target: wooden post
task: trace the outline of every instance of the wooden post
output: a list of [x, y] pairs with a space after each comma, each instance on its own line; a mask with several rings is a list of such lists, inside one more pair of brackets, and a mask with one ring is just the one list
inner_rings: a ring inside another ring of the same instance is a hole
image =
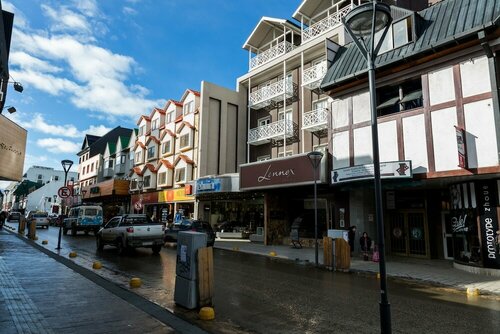
[[199, 300], [199, 307], [206, 306], [213, 306], [214, 286], [213, 261], [213, 247], [206, 247], [198, 249], [198, 278]]
[[323, 237], [323, 249], [324, 253], [323, 260], [324, 258], [323, 263], [326, 268], [332, 270], [333, 268], [333, 248], [332, 250], [333, 239], [329, 237]]
[[342, 238], [338, 238], [336, 239], [335, 240], [335, 245], [336, 263], [337, 265], [335, 269], [339, 269], [343, 271], [349, 271], [350, 267], [350, 263], [351, 259], [350, 254], [350, 247], [347, 241], [346, 241]]

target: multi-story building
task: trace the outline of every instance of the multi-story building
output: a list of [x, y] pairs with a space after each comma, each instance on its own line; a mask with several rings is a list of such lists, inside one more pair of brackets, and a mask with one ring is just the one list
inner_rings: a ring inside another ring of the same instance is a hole
[[97, 203], [102, 204], [105, 216], [105, 220], [121, 212], [128, 212], [130, 200], [129, 189], [128, 172], [131, 165], [130, 158], [130, 142], [131, 138], [135, 138], [135, 130], [121, 127], [117, 127], [101, 137], [86, 135], [82, 145], [82, 150], [78, 153], [79, 159], [79, 163], [78, 174], [79, 178], [75, 193], [81, 201]]
[[[199, 92], [191, 89], [187, 89], [180, 100], [168, 100], [164, 108], [154, 108], [150, 115], [142, 115], [137, 122], [139, 130], [132, 150], [134, 154], [134, 166], [131, 172], [132, 207], [135, 212], [144, 212], [164, 222], [171, 221], [177, 211], [187, 217], [198, 217], [200, 210], [196, 200], [194, 187], [196, 180], [202, 176], [217, 176], [237, 172], [238, 165], [245, 161], [244, 137], [246, 120], [241, 95], [234, 91], [203, 81]], [[210, 203], [202, 202], [203, 210], [210, 211]], [[220, 190], [231, 192], [232, 188]]]
[[[300, 24], [285, 19], [262, 17], [242, 47], [249, 51], [249, 71], [237, 80], [239, 90], [247, 93], [248, 109], [247, 163], [240, 168], [240, 187], [242, 191], [250, 191], [259, 198], [263, 206], [265, 243], [289, 243], [288, 237], [292, 222], [299, 217], [302, 222], [300, 233], [305, 239], [314, 237], [314, 204], [312, 186], [315, 176], [308, 154], [313, 151], [321, 151], [324, 155], [319, 167], [318, 182], [318, 221], [320, 237], [335, 226], [335, 221], [341, 221], [340, 228], [348, 228], [347, 193], [332, 192], [329, 183], [327, 168], [333, 157], [329, 151], [329, 133], [337, 121], [331, 114], [332, 98], [325, 94], [320, 85], [328, 69], [342, 46], [350, 41], [341, 20], [353, 8], [366, 1], [356, 0], [332, 1], [324, 0], [304, 0], [292, 15]], [[399, 5], [421, 8], [427, 6], [427, 1], [390, 1]]]
[[[392, 7], [393, 22], [376, 60], [377, 74], [377, 104], [379, 143], [382, 174], [392, 174], [391, 178], [383, 180], [385, 232], [388, 253], [431, 258], [454, 258], [456, 263], [500, 269], [500, 254], [498, 248], [500, 172], [499, 158], [500, 138], [500, 116], [498, 82], [500, 45], [497, 37], [500, 30], [497, 19], [500, 14], [500, 0], [469, 0], [465, 6], [462, 1], [444, 0], [431, 7], [418, 12]], [[366, 62], [352, 42], [339, 48], [320, 87], [334, 100], [330, 114], [332, 118], [329, 149], [332, 153], [332, 178], [334, 194], [346, 193], [345, 211], [350, 224], [375, 235], [373, 195], [372, 181], [352, 181], [368, 176], [367, 171], [372, 161], [372, 147]], [[334, 219], [333, 226], [339, 228], [340, 222]]]
[[[41, 185], [51, 182], [56, 181], [63, 181], [65, 174], [63, 170], [56, 170], [50, 167], [36, 166], [32, 166], [27, 170], [23, 176], [23, 179], [38, 183]], [[67, 181], [73, 183], [77, 178], [77, 172], [68, 172], [68, 177]]]

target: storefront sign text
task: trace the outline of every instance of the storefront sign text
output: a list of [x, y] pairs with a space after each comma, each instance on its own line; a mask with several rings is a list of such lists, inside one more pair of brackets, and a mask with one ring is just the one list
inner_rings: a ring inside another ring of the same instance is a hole
[[[334, 169], [331, 174], [331, 183], [334, 184], [351, 181], [356, 181], [368, 179], [372, 179], [374, 176], [374, 164], [367, 164], [365, 165], [361, 165], [350, 167]], [[412, 174], [411, 161], [380, 162], [380, 174], [381, 178], [411, 178]]]
[[477, 197], [479, 201], [480, 230], [482, 243], [483, 263], [484, 267], [500, 269], [500, 258], [499, 239], [500, 232], [497, 213], [497, 205], [498, 201], [497, 196], [498, 192], [496, 182], [481, 181], [477, 185], [478, 192]]

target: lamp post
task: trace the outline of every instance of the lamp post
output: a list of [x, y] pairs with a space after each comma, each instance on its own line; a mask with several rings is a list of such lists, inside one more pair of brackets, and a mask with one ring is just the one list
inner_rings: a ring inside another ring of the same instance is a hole
[[314, 210], [315, 216], [314, 220], [315, 228], [315, 266], [318, 267], [318, 230], [317, 207], [317, 171], [321, 161], [323, 157], [323, 153], [315, 151], [311, 151], [307, 155], [311, 163], [313, 168], [314, 190]]
[[[390, 6], [374, 1], [357, 7], [350, 11], [343, 19], [343, 24], [359, 50], [367, 61], [369, 84], [371, 119], [372, 141], [374, 173], [375, 203], [378, 240], [380, 259], [379, 263], [380, 279], [380, 291], [381, 295], [380, 304], [380, 319], [381, 333], [392, 333], [391, 324], [390, 305], [388, 300], [387, 289], [384, 237], [384, 229], [380, 170], [380, 163], [378, 139], [377, 112], [376, 107], [375, 60], [392, 21]], [[382, 31], [382, 35], [375, 46], [375, 33]], [[365, 44], [365, 39], [368, 44]]]
[[5, 189], [4, 191], [5, 197], [5, 205], [3, 207], [4, 210], [7, 211], [8, 211], [9, 207], [8, 209], [8, 195], [10, 191], [9, 189]]
[[[62, 160], [61, 163], [62, 166], [65, 174], [64, 181], [64, 185], [62, 186], [66, 187], [67, 179], [67, 175], [70, 169], [73, 164], [73, 161], [69, 160]], [[56, 250], [60, 250], [61, 248], [60, 246], [62, 233], [62, 229], [63, 221], [60, 222], [58, 237], [58, 242]], [[64, 201], [62, 201], [61, 203], [62, 215], [63, 213], [64, 215], [65, 211]]]

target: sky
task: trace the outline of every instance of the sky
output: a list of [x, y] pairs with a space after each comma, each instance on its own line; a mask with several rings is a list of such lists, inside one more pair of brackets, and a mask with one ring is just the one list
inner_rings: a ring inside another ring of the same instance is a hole
[[[9, 67], [12, 80], [22, 83], [24, 90], [20, 95], [10, 84], [5, 106], [15, 106], [17, 113], [2, 113], [28, 130], [26, 154], [24, 169], [37, 165], [61, 169], [60, 161], [67, 158], [76, 162], [71, 171], [77, 171], [78, 154], [85, 134], [102, 135], [116, 126], [133, 128], [141, 114], [149, 114], [154, 106], [163, 107], [168, 99], [179, 99], [187, 88], [199, 90], [201, 81], [206, 80], [235, 90], [236, 78], [248, 72], [248, 52], [241, 47], [262, 16], [290, 19], [302, 0], [57, 0], [1, 0], [3, 9], [14, 13], [14, 26], [10, 51]], [[0, 182], [0, 188], [7, 186]]]

